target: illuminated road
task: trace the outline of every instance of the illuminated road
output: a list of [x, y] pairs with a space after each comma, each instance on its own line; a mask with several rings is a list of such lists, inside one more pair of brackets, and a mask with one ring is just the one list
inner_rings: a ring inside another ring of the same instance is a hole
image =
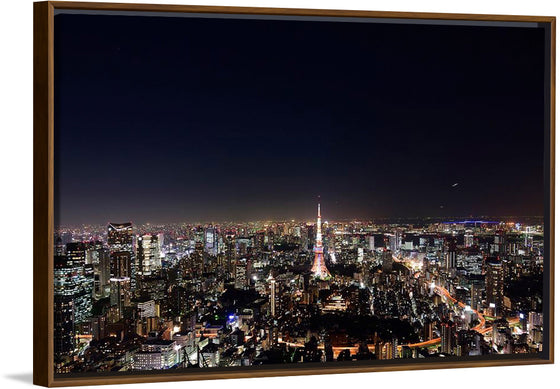
[[[476, 313], [479, 319], [479, 323], [471, 329], [483, 334], [488, 332], [493, 328], [485, 328], [486, 320], [482, 314], [477, 311], [472, 311]], [[467, 305], [452, 297], [448, 290], [439, 286], [434, 286], [434, 289], [438, 291], [438, 294], [443, 296], [454, 303], [457, 303], [461, 308], [465, 308]], [[405, 346], [412, 348], [428, 347], [437, 345], [441, 342], [441, 338], [435, 338], [430, 340], [418, 343], [408, 344]], [[354, 355], [358, 350], [358, 346], [353, 346], [349, 347], [332, 347], [335, 359], [341, 351], [348, 350]], [[304, 347], [304, 345], [300, 343], [284, 342], [280, 341], [280, 343], [285, 343], [291, 347]], [[369, 351], [374, 351], [376, 345], [368, 344]], [[319, 346], [319, 349], [324, 349], [324, 346]], [[398, 348], [402, 348], [403, 346], [399, 344]]]
[[[480, 311], [471, 310], [477, 314], [479, 323], [470, 329], [476, 331], [482, 334], [486, 334], [492, 330], [492, 327], [486, 328], [486, 320]], [[440, 296], [442, 296], [464, 309], [467, 305], [453, 297], [448, 290], [440, 286], [434, 285], [434, 290], [436, 290]], [[435, 346], [441, 343], [441, 338], [436, 338], [422, 342], [404, 345], [411, 348], [417, 348]], [[335, 359], [341, 351], [348, 350], [354, 355], [358, 350], [358, 346], [342, 347], [332, 347]], [[284, 343], [291, 347], [304, 347], [305, 344], [289, 342], [284, 342], [280, 340], [279, 343]], [[519, 323], [519, 318], [510, 318], [508, 321], [510, 325], [513, 325]], [[394, 256], [393, 257], [393, 261], [402, 263], [406, 262]], [[369, 351], [374, 351], [376, 345], [368, 344]], [[319, 346], [318, 349], [324, 349], [324, 346]], [[403, 345], [399, 345], [398, 348], [401, 349]]]
[[[440, 286], [434, 286], [434, 289], [438, 291], [440, 296], [443, 296], [453, 302], [458, 304], [461, 308], [465, 308], [466, 304], [462, 302], [458, 301], [453, 297], [451, 295], [448, 290]], [[480, 333], [484, 333], [489, 332], [486, 330], [491, 330], [491, 328], [487, 329], [485, 328], [486, 320], [480, 312], [472, 310], [477, 314], [480, 323], [471, 329]], [[441, 342], [441, 338], [436, 338], [431, 340], [412, 344], [406, 345], [411, 348], [426, 347], [436, 345]]]
[[[486, 334], [492, 330], [492, 327], [486, 328], [486, 320], [482, 314], [478, 311], [474, 311], [477, 315], [480, 323], [470, 329], [478, 332], [483, 335]], [[438, 291], [440, 295], [442, 295], [453, 302], [458, 304], [461, 308], [465, 308], [466, 304], [459, 301], [450, 295], [449, 291], [442, 287], [438, 286], [434, 286], [434, 289]], [[410, 344], [406, 345], [411, 348], [427, 347], [439, 344], [441, 342], [441, 338], [436, 338], [431, 340], [418, 343]], [[519, 318], [508, 318], [508, 324], [513, 325], [519, 323]]]

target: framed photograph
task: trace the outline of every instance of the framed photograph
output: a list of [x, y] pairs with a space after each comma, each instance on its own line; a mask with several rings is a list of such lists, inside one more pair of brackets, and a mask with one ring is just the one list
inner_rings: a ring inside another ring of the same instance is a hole
[[34, 384], [46, 386], [82, 385], [553, 363], [555, 17], [97, 3], [35, 2], [34, 7]]

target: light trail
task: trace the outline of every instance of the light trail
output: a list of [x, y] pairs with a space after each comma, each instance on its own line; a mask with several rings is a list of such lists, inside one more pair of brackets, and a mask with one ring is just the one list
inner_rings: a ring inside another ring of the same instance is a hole
[[[486, 320], [481, 312], [473, 310], [477, 315], [480, 323], [470, 329], [484, 335], [489, 332], [492, 331], [492, 327], [486, 328]], [[396, 346], [400, 349], [405, 346], [411, 348], [418, 348], [434, 346], [441, 343], [441, 337], [425, 341], [403, 345]], [[453, 302], [458, 304], [460, 308], [465, 308], [466, 304], [453, 297], [448, 290], [440, 286], [435, 286], [434, 289], [438, 291], [440, 295], [442, 295]], [[358, 351], [358, 346], [341, 347], [337, 346], [332, 348], [335, 359], [342, 350], [349, 350], [353, 354]], [[279, 341], [279, 343], [284, 343], [291, 347], [304, 347], [305, 344]], [[519, 323], [519, 317], [514, 318], [509, 318], [508, 322], [511, 326]], [[375, 344], [368, 344], [368, 348], [371, 352], [375, 350]], [[393, 258], [396, 262], [404, 262], [395, 258], [394, 256]], [[325, 349], [322, 345], [317, 347], [320, 349]]]
[[[435, 286], [434, 289], [438, 291], [440, 295], [442, 295], [453, 302], [458, 304], [461, 308], [465, 308], [466, 304], [452, 297], [448, 290], [440, 286]], [[441, 336], [427, 341], [405, 345], [408, 347], [413, 348], [426, 347], [436, 345], [441, 343]], [[475, 311], [479, 319], [479, 324], [472, 328], [471, 329], [480, 333], [484, 333], [485, 329], [486, 320], [482, 314], [478, 311]]]

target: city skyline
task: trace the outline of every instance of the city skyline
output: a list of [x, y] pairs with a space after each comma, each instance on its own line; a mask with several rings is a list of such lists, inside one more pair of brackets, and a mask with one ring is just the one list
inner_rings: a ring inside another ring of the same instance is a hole
[[419, 225], [325, 222], [318, 202], [316, 223], [286, 222], [265, 225], [243, 224], [136, 226], [132, 222], [108, 223], [101, 232], [93, 230], [61, 230], [56, 232], [54, 265], [55, 287], [55, 372], [59, 374], [105, 370], [138, 371], [314, 362], [337, 363], [345, 361], [467, 357], [494, 355], [495, 359], [507, 354], [532, 354], [542, 352], [545, 338], [542, 281], [544, 242], [543, 225], [470, 220], [453, 223], [423, 223]]
[[[459, 216], [397, 216], [391, 217], [347, 218], [325, 219], [323, 223], [370, 223], [382, 225], [385, 224], [421, 224], [434, 223], [453, 224], [457, 223], [462, 224], [469, 223], [473, 224], [512, 223], [544, 223], [544, 216], [540, 215], [461, 215]], [[131, 218], [124, 218], [118, 220], [129, 222], [139, 226], [192, 225], [235, 224], [254, 224], [265, 225], [279, 223], [304, 223], [309, 225], [316, 224], [317, 219], [316, 214], [306, 218], [274, 218], [252, 219], [220, 219], [194, 220], [196, 219], [167, 222], [160, 222], [149, 220], [143, 220], [139, 221]], [[56, 229], [74, 228], [78, 228], [86, 226], [105, 226], [112, 223], [111, 219], [106, 219], [106, 221], [100, 223], [56, 224]], [[314, 203], [319, 203], [317, 197]]]
[[444, 23], [402, 23], [363, 19], [360, 24], [326, 18], [307, 20], [227, 15], [171, 17], [110, 14], [62, 13], [55, 14], [54, 216], [53, 246], [54, 293], [53, 316], [54, 372], [57, 377], [86, 373], [132, 374], [153, 371], [315, 363], [329, 364], [395, 360], [424, 361], [534, 358], [549, 354], [548, 297], [544, 280], [549, 264], [547, 168], [544, 28], [537, 24], [497, 26]]
[[[189, 220], [216, 220], [311, 219], [313, 199], [320, 193], [332, 219], [467, 215], [544, 215], [544, 138], [539, 131], [544, 125], [544, 51], [540, 29], [313, 22], [74, 15], [57, 15], [55, 122], [55, 191], [57, 224], [78, 224], [129, 219], [162, 223]], [[102, 19], [104, 31], [95, 28]]]

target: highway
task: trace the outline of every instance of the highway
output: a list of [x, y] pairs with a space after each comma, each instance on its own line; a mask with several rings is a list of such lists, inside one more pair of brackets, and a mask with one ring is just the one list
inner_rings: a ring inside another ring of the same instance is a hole
[[[437, 290], [439, 295], [443, 296], [454, 303], [457, 303], [461, 308], [465, 308], [466, 304], [462, 302], [458, 301], [453, 297], [451, 295], [448, 290], [440, 286], [434, 286], [434, 290]], [[478, 315], [479, 323], [471, 329], [480, 333], [485, 333], [489, 331], [485, 328], [486, 320], [482, 314], [478, 311], [473, 311]], [[441, 338], [434, 338], [434, 339], [422, 342], [410, 344], [406, 345], [411, 348], [426, 347], [435, 345], [441, 343]]]
[[[480, 333], [484, 335], [491, 331], [492, 327], [486, 328], [486, 320], [482, 313], [478, 311], [473, 311], [478, 315], [479, 323], [475, 326], [471, 328], [471, 329]], [[453, 302], [458, 304], [461, 308], [465, 308], [466, 304], [452, 297], [448, 290], [440, 286], [434, 286], [434, 289], [438, 291], [440, 295], [444, 296]], [[410, 344], [406, 345], [411, 348], [427, 347], [439, 344], [441, 342], [441, 338], [434, 338], [434, 339], [422, 342]], [[508, 321], [510, 325], [513, 325], [519, 323], [519, 318], [509, 318]]]
[[[478, 315], [479, 323], [471, 329], [484, 335], [491, 331], [492, 327], [486, 328], [486, 320], [481, 312], [472, 310]], [[466, 304], [458, 300], [452, 296], [447, 289], [437, 285], [433, 287], [439, 294], [454, 303], [457, 303], [461, 308], [465, 308]], [[412, 348], [417, 348], [428, 347], [437, 345], [441, 342], [441, 338], [435, 338], [430, 340], [417, 343], [408, 344], [405, 346]], [[332, 347], [335, 359], [342, 350], [349, 350], [351, 354], [355, 354], [358, 350], [358, 346], [342, 347]], [[304, 347], [304, 344], [298, 343], [280, 341], [280, 343], [284, 343], [291, 347]], [[512, 325], [519, 323], [519, 318], [511, 318], [507, 321]], [[367, 344], [370, 351], [375, 351], [375, 345], [371, 344]], [[399, 344], [398, 348], [400, 349], [404, 346]], [[324, 349], [324, 346], [319, 346], [319, 349]]]

